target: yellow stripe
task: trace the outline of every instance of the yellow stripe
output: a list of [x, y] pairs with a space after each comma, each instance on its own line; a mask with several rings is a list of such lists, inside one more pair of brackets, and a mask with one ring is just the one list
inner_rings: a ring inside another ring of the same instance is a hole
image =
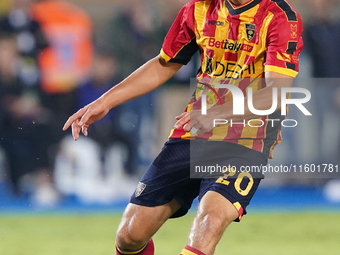
[[205, 26], [206, 20], [206, 14], [209, 9], [210, 5], [211, 5], [211, 1], [197, 1], [195, 4], [194, 16], [196, 29], [195, 33], [198, 41], [201, 37], [203, 34], [204, 24]]
[[231, 126], [228, 124], [224, 124], [226, 125], [221, 125], [213, 129], [213, 133], [211, 137], [208, 139], [211, 140], [223, 141], [223, 139], [227, 136], [228, 132], [228, 128]]
[[172, 129], [168, 137], [168, 138], [172, 138], [171, 137], [173, 134], [175, 129]]
[[241, 206], [239, 202], [236, 202], [233, 204], [234, 206], [237, 210], [238, 212], [240, 210]]
[[160, 52], [161, 57], [167, 61], [168, 61], [172, 58], [166, 54], [163, 50], [162, 48]]
[[274, 72], [282, 74], [293, 77], [294, 79], [297, 76], [298, 72], [293, 70], [281, 67], [274, 66], [268, 65], [266, 65], [265, 68], [265, 72]]
[[269, 11], [267, 16], [266, 17], [263, 21], [263, 26], [261, 27], [260, 34], [262, 34], [262, 39], [267, 38], [268, 30], [269, 25], [270, 25], [273, 18], [274, 18], [274, 14], [273, 13]]
[[291, 60], [291, 58], [289, 54], [287, 53], [281, 53], [277, 52], [277, 57], [278, 59], [283, 61], [290, 62]]
[[[257, 5], [252, 8], [240, 14], [240, 20], [242, 21], [239, 28], [241, 28], [244, 32], [246, 29], [244, 24], [247, 23], [252, 23], [254, 21], [254, 17], [258, 11], [258, 10], [260, 6], [261, 5]], [[241, 33], [241, 31], [239, 35], [240, 37]]]
[[132, 255], [140, 253], [142, 251], [143, 251], [148, 244], [147, 242], [141, 249], [140, 249], [136, 251], [127, 251], [121, 250], [117, 244], [116, 242], [116, 247], [117, 249], [121, 254]]
[[242, 218], [242, 213], [240, 216], [240, 210], [242, 206], [241, 206], [239, 202], [235, 202], [234, 204], [233, 202], [233, 205], [237, 210], [239, 214], [239, 217], [238, 218], [240, 222]]
[[183, 249], [180, 255], [198, 255], [196, 253], [189, 251], [185, 249]]
[[202, 72], [206, 72], [206, 62], [207, 52], [206, 54], [207, 46], [207, 40], [209, 40], [209, 37], [203, 36], [203, 32], [204, 26], [206, 22], [206, 14], [210, 6], [211, 2], [212, 1], [197, 1], [195, 4], [195, 9], [194, 14], [195, 20], [195, 24], [196, 30], [195, 28], [196, 40], [198, 45], [204, 45], [203, 49], [204, 51], [204, 56], [202, 64], [201, 62]]
[[250, 138], [249, 140], [247, 139], [239, 139], [238, 142], [239, 145], [242, 145], [250, 149], [252, 149], [253, 145], [253, 141], [255, 141]]
[[190, 139], [194, 137], [195, 136], [192, 136], [190, 132], [186, 132], [185, 134], [181, 136], [181, 139]]

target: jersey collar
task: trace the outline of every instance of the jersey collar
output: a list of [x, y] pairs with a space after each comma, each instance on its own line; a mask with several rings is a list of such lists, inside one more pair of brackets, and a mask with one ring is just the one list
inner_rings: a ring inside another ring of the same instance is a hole
[[246, 11], [252, 8], [261, 2], [263, 0], [251, 0], [248, 2], [240, 6], [233, 6], [233, 5], [229, 0], [225, 0], [226, 5], [229, 12], [233, 15], [238, 15], [245, 11]]

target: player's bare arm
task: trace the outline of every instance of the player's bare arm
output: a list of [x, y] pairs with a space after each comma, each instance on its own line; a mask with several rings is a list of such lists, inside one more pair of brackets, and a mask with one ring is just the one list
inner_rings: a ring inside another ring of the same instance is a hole
[[[182, 126], [186, 132], [189, 132], [192, 126], [199, 130], [197, 134], [200, 135], [204, 134], [204, 133], [213, 129], [213, 119], [223, 119], [237, 121], [249, 120], [254, 118], [258, 118], [258, 115], [253, 114], [248, 107], [247, 100], [245, 100], [245, 104], [244, 106], [245, 112], [243, 116], [233, 115], [233, 103], [231, 102], [226, 103], [221, 106], [218, 106], [208, 109], [208, 115], [202, 115], [200, 110], [182, 113], [181, 115], [176, 117], [177, 121], [175, 124], [175, 129]], [[273, 87], [278, 88], [278, 102], [276, 110], [281, 110], [281, 88], [286, 87], [291, 87], [293, 83], [294, 78], [283, 74], [272, 72], [266, 72], [265, 77], [267, 87], [253, 93], [253, 104], [255, 109], [262, 110], [266, 110], [272, 107], [272, 92]]]
[[78, 140], [81, 129], [86, 137], [88, 134], [88, 126], [104, 117], [109, 111], [111, 109], [125, 102], [145, 94], [157, 88], [173, 76], [180, 69], [182, 65], [165, 61], [161, 56], [157, 56], [139, 68], [123, 81], [108, 91], [95, 101], [87, 105], [71, 116], [64, 125], [63, 130], [67, 130], [71, 124], [72, 126], [72, 134], [75, 140]]

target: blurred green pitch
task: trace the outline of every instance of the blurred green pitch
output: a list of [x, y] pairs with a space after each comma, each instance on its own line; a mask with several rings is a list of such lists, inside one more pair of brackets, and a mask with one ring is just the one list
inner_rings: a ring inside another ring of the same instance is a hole
[[[340, 254], [340, 213], [309, 213], [275, 214], [264, 214], [256, 213], [244, 217], [241, 223], [233, 223], [226, 231], [216, 251], [215, 255], [241, 255], [246, 254], [257, 255], [319, 255], [323, 254], [332, 255]], [[0, 255], [114, 255], [115, 233], [121, 215], [63, 215], [59, 216], [49, 215], [42, 215], [28, 216], [20, 215], [12, 216], [0, 215]], [[161, 255], [178, 255], [185, 245], [189, 228], [194, 216], [192, 213], [187, 216], [179, 219], [169, 220], [155, 236], [156, 254]]]

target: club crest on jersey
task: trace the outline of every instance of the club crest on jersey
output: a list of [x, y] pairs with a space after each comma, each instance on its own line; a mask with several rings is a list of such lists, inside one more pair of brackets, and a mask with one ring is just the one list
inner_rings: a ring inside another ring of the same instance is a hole
[[296, 39], [297, 37], [297, 24], [290, 24], [291, 28], [291, 38]]
[[248, 41], [250, 41], [254, 38], [256, 31], [256, 25], [252, 24], [245, 24], [247, 37]]
[[141, 195], [141, 194], [145, 189], [147, 185], [141, 182], [139, 182], [135, 192], [135, 197], [137, 197]]

